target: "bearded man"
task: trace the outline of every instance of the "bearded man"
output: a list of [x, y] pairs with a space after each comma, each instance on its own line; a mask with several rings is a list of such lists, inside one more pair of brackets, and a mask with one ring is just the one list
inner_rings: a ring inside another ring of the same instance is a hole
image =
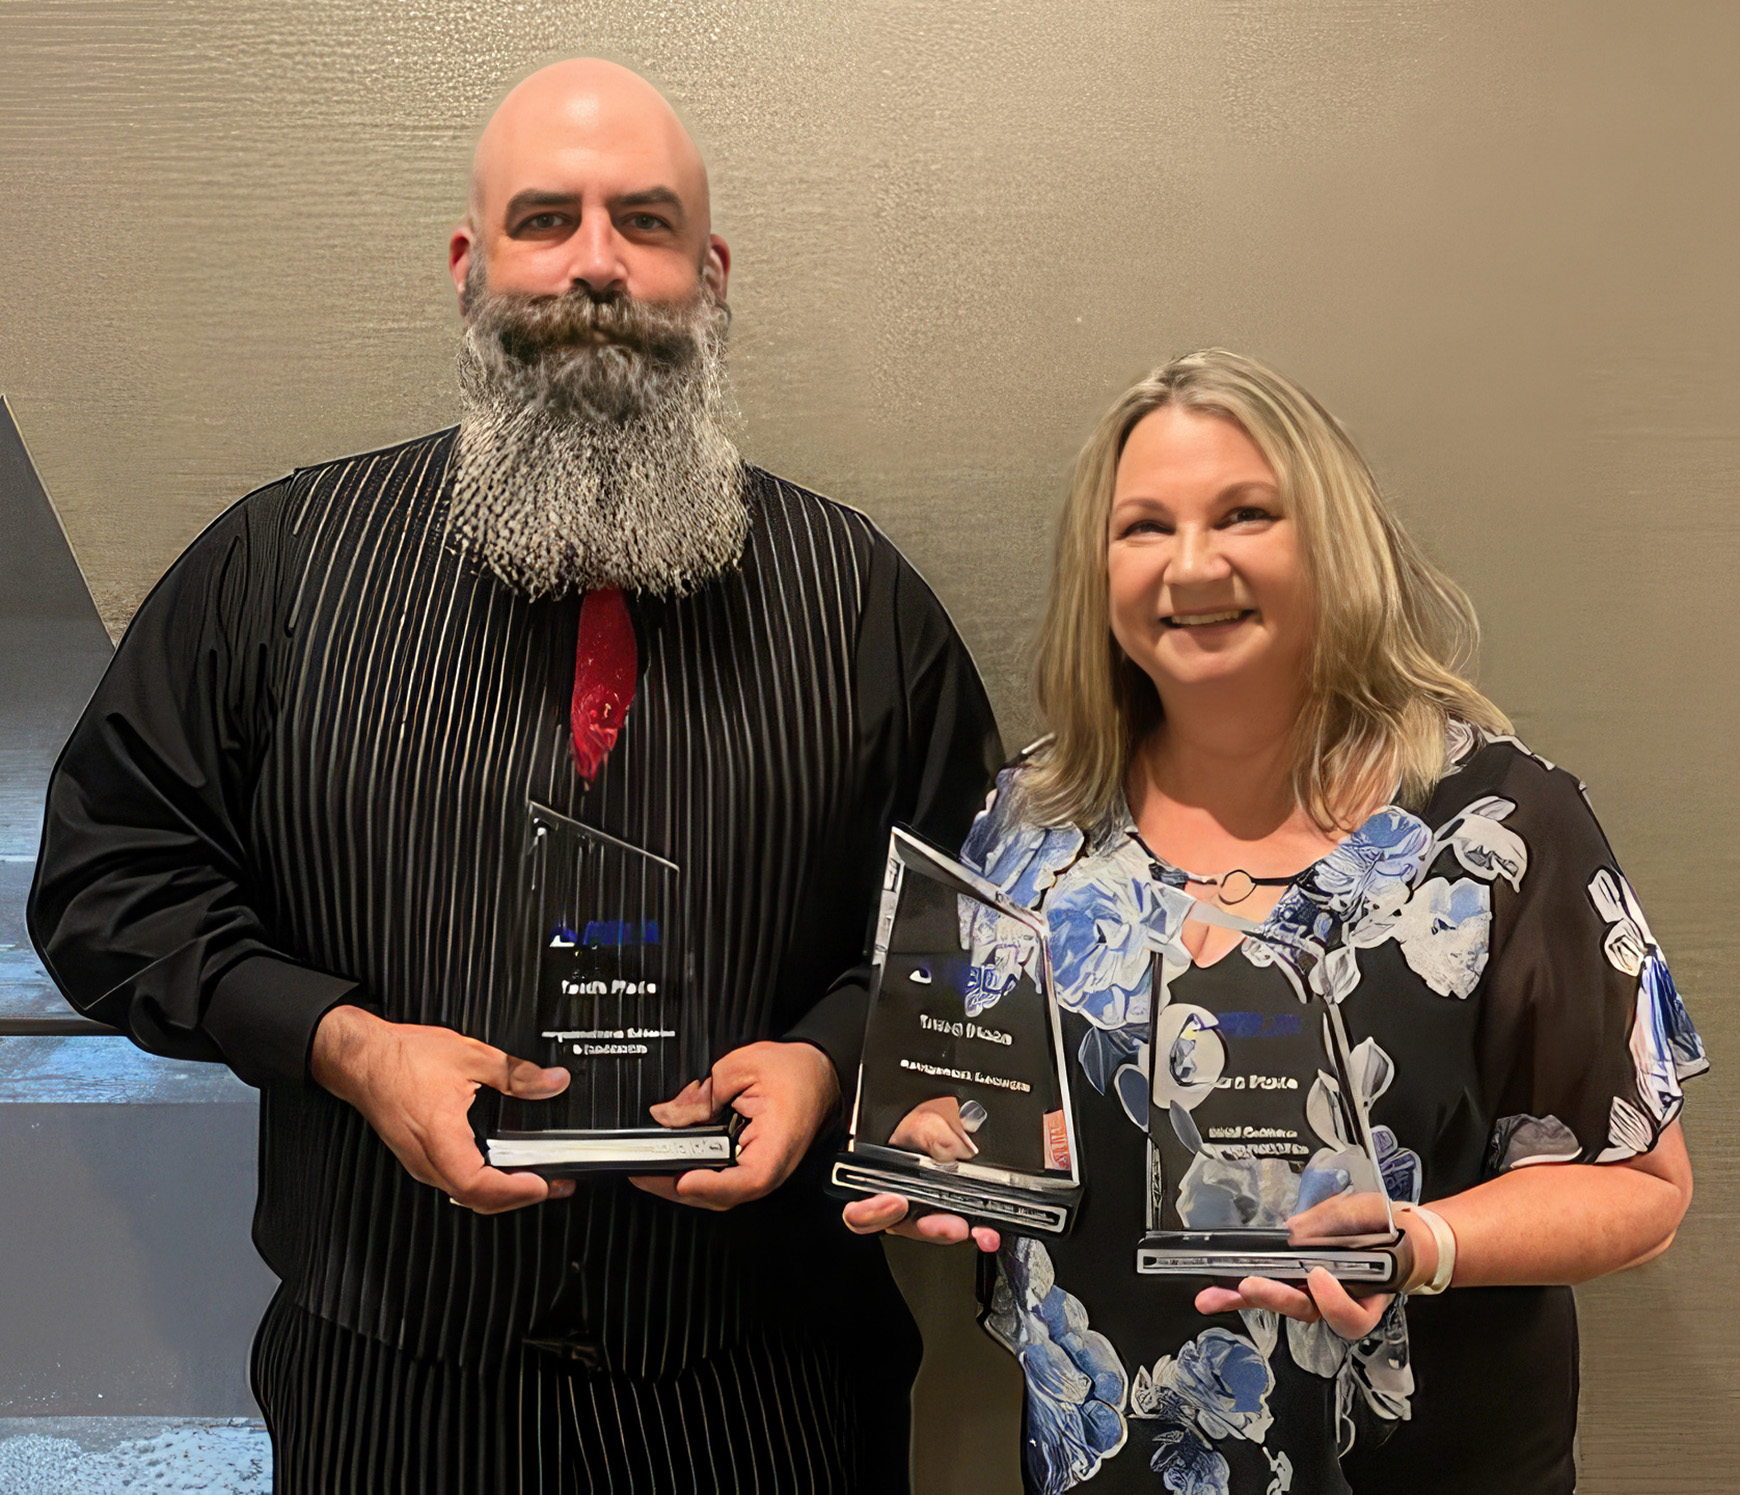
[[[224, 1061], [262, 1093], [257, 1246], [283, 1282], [254, 1344], [254, 1387], [273, 1435], [278, 1490], [894, 1490], [906, 1487], [907, 1408], [919, 1345], [876, 1244], [848, 1235], [819, 1190], [825, 1152], [854, 1072], [864, 1013], [858, 961], [893, 821], [957, 845], [1000, 754], [983, 688], [941, 605], [864, 517], [742, 463], [732, 440], [724, 357], [729, 249], [710, 229], [706, 171], [666, 101], [633, 73], [579, 60], [536, 73], [509, 95], [480, 138], [469, 213], [450, 244], [465, 330], [459, 428], [298, 472], [243, 499], [204, 531], [142, 606], [54, 775], [30, 916], [33, 939], [72, 1003], [159, 1054]], [[652, 1111], [670, 1127], [741, 1113], [738, 1166], [662, 1179], [556, 1180], [488, 1168], [471, 1131], [473, 1099], [554, 1097], [569, 1077], [506, 1051], [531, 985], [517, 899], [530, 799], [674, 861], [686, 882], [689, 952], [716, 1064]]]

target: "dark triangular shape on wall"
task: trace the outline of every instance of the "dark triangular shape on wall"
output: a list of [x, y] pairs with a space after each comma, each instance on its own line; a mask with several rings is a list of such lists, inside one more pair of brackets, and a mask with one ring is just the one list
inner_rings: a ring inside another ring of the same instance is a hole
[[41, 828], [43, 800], [54, 760], [114, 652], [87, 585], [6, 401], [0, 396], [0, 1025], [45, 1016], [70, 1016], [32, 950], [24, 926], [24, 905]]
[[102, 631], [102, 624], [85, 579], [73, 555], [57, 515], [26, 448], [9, 403], [0, 394], [0, 616], [81, 623]]

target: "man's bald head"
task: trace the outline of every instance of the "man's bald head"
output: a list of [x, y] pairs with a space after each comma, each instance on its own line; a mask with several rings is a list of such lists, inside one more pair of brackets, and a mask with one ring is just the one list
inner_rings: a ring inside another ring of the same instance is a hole
[[703, 278], [722, 301], [729, 268], [729, 248], [711, 232], [709, 189], [705, 165], [692, 139], [662, 94], [632, 71], [599, 59], [570, 59], [539, 70], [511, 90], [486, 126], [475, 153], [467, 220], [452, 235], [450, 265], [462, 297], [471, 260], [482, 252], [491, 288], [555, 296], [584, 283], [597, 295], [613, 291], [643, 300], [675, 302], [692, 295]]

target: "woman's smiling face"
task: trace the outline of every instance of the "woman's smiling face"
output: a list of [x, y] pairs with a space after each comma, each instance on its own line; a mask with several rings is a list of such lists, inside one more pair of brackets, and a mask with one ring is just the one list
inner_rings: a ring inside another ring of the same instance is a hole
[[1119, 461], [1109, 522], [1107, 557], [1111, 629], [1120, 646], [1165, 696], [1194, 686], [1240, 682], [1297, 698], [1303, 690], [1312, 629], [1311, 599], [1295, 522], [1285, 509], [1274, 470], [1243, 429], [1230, 419], [1167, 406], [1145, 417], [1131, 430]]

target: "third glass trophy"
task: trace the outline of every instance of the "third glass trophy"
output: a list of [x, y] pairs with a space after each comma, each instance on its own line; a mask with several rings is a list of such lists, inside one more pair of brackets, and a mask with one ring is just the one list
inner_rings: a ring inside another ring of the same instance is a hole
[[974, 1223], [1049, 1235], [1067, 1232], [1081, 1196], [1079, 1164], [1043, 917], [1018, 906], [968, 868], [898, 828], [892, 835], [875, 937], [869, 1017], [848, 1146], [832, 1165], [831, 1186], [849, 1198], [889, 1192], [906, 1197], [923, 1211], [959, 1214]]
[[654, 1124], [648, 1110], [710, 1071], [712, 1059], [681, 938], [680, 870], [675, 863], [535, 803], [530, 804], [524, 893], [528, 936], [534, 943], [536, 993], [510, 1049], [519, 1057], [570, 1070], [569, 1089], [551, 1101], [502, 1100], [499, 1122], [486, 1141], [490, 1165], [553, 1174], [606, 1170], [653, 1174], [730, 1165], [734, 1156], [734, 1135], [725, 1123], [672, 1130]]
[[[1311, 992], [1308, 970], [1297, 987], [1272, 965], [1254, 982], [1246, 962], [1232, 956], [1193, 972], [1186, 1001], [1165, 999], [1152, 1016], [1147, 1234], [1137, 1250], [1139, 1273], [1237, 1279], [1251, 1274], [1298, 1281], [1320, 1266], [1351, 1285], [1379, 1288], [1398, 1279], [1396, 1228], [1339, 1008]], [[1292, 1239], [1285, 1221], [1322, 1200], [1345, 1195], [1345, 1234]], [[1263, 938], [1262, 927], [1200, 904], [1195, 915]], [[1298, 960], [1305, 952], [1276, 950], [1278, 960]], [[1157, 955], [1154, 990], [1165, 991]]]

